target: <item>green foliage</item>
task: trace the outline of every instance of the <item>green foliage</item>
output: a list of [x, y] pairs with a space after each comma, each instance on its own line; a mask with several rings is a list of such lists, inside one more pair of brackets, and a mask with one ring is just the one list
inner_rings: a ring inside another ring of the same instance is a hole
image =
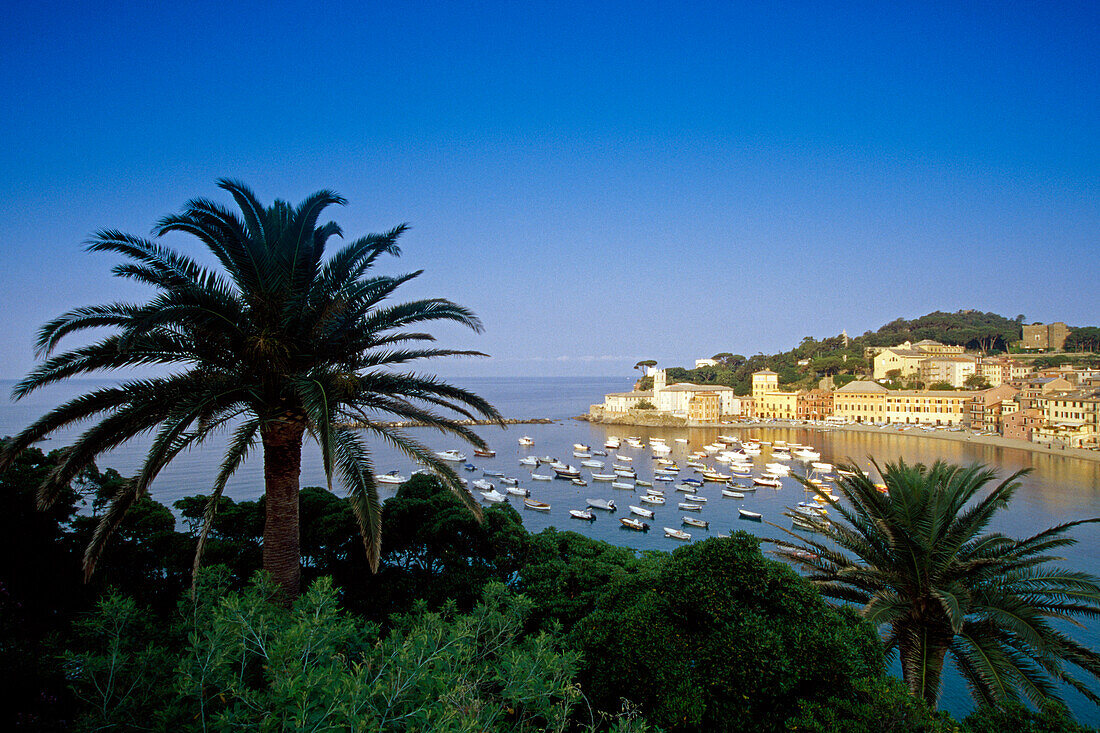
[[785, 730], [803, 733], [958, 733], [960, 727], [945, 713], [935, 713], [921, 700], [911, 695], [901, 681], [893, 677], [886, 676], [877, 678], [864, 678], [853, 681], [849, 696], [799, 701], [797, 714], [787, 721]]
[[963, 720], [962, 730], [966, 733], [1001, 733], [1008, 731], [1015, 733], [1095, 733], [1096, 729], [1078, 724], [1064, 705], [1054, 702], [1044, 705], [1038, 710], [1030, 709], [1020, 703], [1007, 701], [995, 706], [988, 705], [980, 707]]
[[1075, 642], [1061, 630], [1058, 621], [1100, 617], [1100, 579], [1088, 573], [1066, 570], [1052, 564], [1061, 559], [1051, 551], [1076, 543], [1067, 533], [1073, 527], [1100, 519], [1084, 519], [1059, 525], [1022, 540], [986, 530], [998, 511], [1009, 505], [1022, 471], [993, 486], [995, 472], [978, 464], [967, 467], [938, 462], [930, 466], [900, 462], [877, 468], [888, 491], [884, 494], [854, 466], [842, 466], [853, 473], [836, 481], [845, 504], [821, 496], [830, 506], [830, 517], [801, 518], [815, 530], [809, 536], [789, 531], [794, 539], [778, 543], [777, 553], [803, 569], [826, 596], [862, 606], [863, 617], [884, 631], [887, 653], [899, 652], [904, 677], [912, 692], [934, 705], [938, 699], [945, 658], [949, 653], [978, 704], [1028, 699], [1037, 705], [1059, 700], [1058, 683], [1070, 686], [1095, 703], [1100, 697], [1085, 681], [1100, 679], [1100, 654]]
[[988, 381], [983, 375], [977, 374], [972, 374], [965, 379], [964, 384], [967, 388], [976, 389], [987, 389], [991, 386]]
[[1065, 350], [1069, 351], [1092, 352], [1100, 351], [1100, 327], [1091, 326], [1074, 328], [1067, 337], [1064, 346]]
[[518, 570], [517, 588], [534, 601], [537, 614], [543, 619], [556, 621], [566, 628], [573, 628], [578, 621], [592, 611], [607, 589], [618, 581], [653, 567], [660, 556], [648, 555], [639, 558], [633, 551], [573, 532], [561, 532], [551, 528], [532, 536], [527, 560]]
[[607, 589], [594, 611], [580, 621], [573, 634], [587, 661], [580, 677], [589, 699], [600, 709], [616, 710], [622, 697], [637, 703], [654, 724], [672, 729], [708, 731], [781, 730], [799, 701], [829, 694], [845, 696], [853, 680], [882, 674], [882, 657], [875, 631], [850, 611], [829, 609], [815, 591], [784, 564], [763, 559], [756, 538], [741, 532], [728, 539], [712, 539], [681, 548], [651, 569], [621, 578]]
[[929, 390], [946, 391], [953, 391], [955, 388], [951, 383], [943, 381], [935, 382], [929, 385]]
[[643, 399], [638, 402], [635, 409], [644, 410], [653, 410], [657, 408], [652, 402]]
[[573, 679], [579, 658], [546, 633], [526, 634], [523, 627], [531, 609], [530, 601], [498, 584], [487, 586], [483, 599], [469, 614], [415, 612], [402, 616], [388, 634], [339, 610], [336, 593], [328, 579], [317, 580], [289, 611], [277, 602], [278, 589], [263, 577], [239, 593], [226, 593], [220, 582], [203, 582], [197, 601], [187, 607], [180, 626], [187, 639], [182, 652], [170, 652], [163, 646], [145, 642], [149, 635], [147, 619], [127, 598], [107, 596], [86, 624], [94, 649], [71, 656], [73, 687], [87, 704], [78, 727], [84, 731], [106, 728], [229, 731], [254, 728], [263, 730], [450, 731], [564, 731], [579, 694]]

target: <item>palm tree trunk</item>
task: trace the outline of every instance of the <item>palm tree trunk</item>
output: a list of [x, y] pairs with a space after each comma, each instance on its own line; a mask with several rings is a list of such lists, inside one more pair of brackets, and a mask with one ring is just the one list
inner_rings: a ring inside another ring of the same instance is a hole
[[899, 649], [901, 655], [903, 676], [911, 694], [922, 699], [935, 711], [941, 690], [943, 667], [947, 650], [951, 640], [951, 633], [946, 634], [933, 628], [931, 624], [916, 622], [908, 632], [901, 635]]
[[265, 502], [266, 506], [263, 545], [263, 567], [282, 590], [283, 600], [288, 605], [299, 596], [300, 588], [300, 547], [299, 502], [300, 475], [303, 427], [293, 422], [271, 421], [264, 426], [261, 433], [264, 453]]

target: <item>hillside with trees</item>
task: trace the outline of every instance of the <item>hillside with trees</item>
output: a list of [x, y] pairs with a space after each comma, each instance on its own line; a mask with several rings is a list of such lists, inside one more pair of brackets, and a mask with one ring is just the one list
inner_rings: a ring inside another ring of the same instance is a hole
[[870, 372], [871, 361], [865, 357], [865, 350], [872, 347], [893, 346], [906, 341], [916, 342], [927, 339], [986, 353], [1004, 352], [1022, 337], [1023, 314], [1011, 319], [997, 314], [972, 310], [964, 310], [953, 313], [936, 311], [912, 320], [900, 318], [886, 324], [877, 330], [853, 337], [838, 335], [819, 340], [807, 335], [794, 349], [774, 355], [757, 354], [749, 357], [731, 352], [723, 352], [713, 356], [719, 365], [688, 369], [676, 367], [667, 370], [669, 382], [685, 382], [731, 386], [741, 395], [751, 392], [751, 374], [765, 368], [778, 372], [780, 385], [791, 387], [814, 387], [823, 377], [831, 377], [838, 386]]

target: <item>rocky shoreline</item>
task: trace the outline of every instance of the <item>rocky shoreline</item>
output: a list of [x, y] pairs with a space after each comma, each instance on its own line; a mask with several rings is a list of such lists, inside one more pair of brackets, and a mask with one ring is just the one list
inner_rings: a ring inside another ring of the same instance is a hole
[[725, 433], [745, 429], [773, 428], [794, 428], [826, 431], [841, 431], [894, 434], [916, 438], [936, 439], [1023, 450], [1075, 458], [1096, 462], [1100, 462], [1100, 451], [1074, 448], [1055, 447], [993, 435], [981, 435], [966, 429], [958, 431], [941, 430], [927, 431], [910, 426], [896, 425], [881, 427], [860, 424], [830, 425], [783, 420], [757, 421], [742, 421], [723, 424], [691, 422], [686, 419], [660, 414], [645, 414], [634, 411], [610, 416], [605, 413], [588, 413], [574, 419], [598, 424], [646, 427], [717, 428]]

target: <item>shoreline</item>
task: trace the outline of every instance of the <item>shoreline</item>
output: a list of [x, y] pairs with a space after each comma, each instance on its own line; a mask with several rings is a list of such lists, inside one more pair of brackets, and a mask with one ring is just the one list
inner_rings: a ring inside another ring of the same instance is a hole
[[689, 429], [716, 429], [720, 431], [771, 428], [816, 430], [822, 432], [841, 431], [885, 434], [953, 441], [993, 447], [1021, 450], [1080, 459], [1093, 462], [1100, 462], [1100, 451], [1072, 448], [1053, 447], [1032, 442], [1007, 438], [997, 435], [979, 435], [964, 427], [961, 431], [937, 430], [924, 430], [917, 426], [892, 425], [879, 427], [861, 424], [825, 425], [806, 423], [794, 420], [749, 421], [730, 423], [692, 423], [680, 418], [668, 417], [664, 420], [642, 421], [634, 419], [606, 419], [596, 415], [586, 414], [573, 419], [596, 424], [664, 428], [675, 427]]

